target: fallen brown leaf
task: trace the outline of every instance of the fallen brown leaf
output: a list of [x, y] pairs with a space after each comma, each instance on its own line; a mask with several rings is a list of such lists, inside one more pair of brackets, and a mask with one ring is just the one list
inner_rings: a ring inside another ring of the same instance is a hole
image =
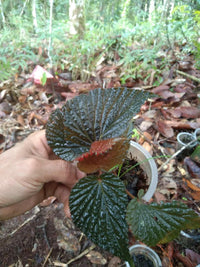
[[109, 262], [108, 267], [114, 267], [119, 266], [119, 265], [121, 262], [120, 258], [119, 258], [115, 256], [115, 257], [112, 258]]
[[102, 255], [102, 254], [97, 251], [90, 251], [87, 255], [86, 253], [86, 257], [90, 260], [90, 262], [96, 265], [97, 264], [101, 265], [105, 265], [107, 262], [107, 261]]
[[158, 94], [159, 93], [170, 89], [170, 86], [166, 85], [163, 85], [159, 86], [153, 89], [152, 92], [156, 94]]
[[142, 145], [151, 155], [153, 154], [152, 147], [149, 143], [145, 141]]
[[166, 201], [166, 197], [161, 193], [157, 191], [154, 193], [154, 197], [157, 203], [160, 203], [162, 201]]
[[180, 254], [181, 253], [177, 252], [174, 254], [175, 258], [179, 259], [184, 265], [186, 267], [195, 267], [196, 265], [197, 264], [193, 264], [189, 258]]
[[171, 126], [167, 124], [166, 125], [166, 121], [159, 120], [157, 123], [158, 131], [164, 136], [168, 138], [170, 138], [174, 136], [174, 132]]
[[196, 264], [200, 264], [200, 254], [197, 253], [190, 249], [186, 249], [185, 252], [186, 252], [186, 256], [194, 263]]
[[181, 107], [179, 108], [174, 109], [182, 114], [181, 115], [181, 116], [188, 119], [197, 118], [199, 118], [200, 116], [200, 109], [195, 107]]
[[7, 102], [3, 102], [1, 103], [0, 104], [0, 111], [5, 113], [6, 114], [10, 114], [12, 110], [12, 108]]
[[196, 186], [196, 185], [192, 183], [193, 182], [187, 179], [183, 178], [183, 180], [192, 191], [189, 192], [189, 193], [193, 198], [195, 200], [200, 201], [200, 188]]
[[198, 122], [189, 122], [188, 120], [174, 121], [167, 120], [163, 121], [166, 122], [164, 123], [170, 127], [177, 129], [195, 129], [200, 127], [200, 123]]
[[146, 120], [142, 122], [139, 127], [141, 130], [141, 131], [145, 131], [149, 129], [153, 124], [153, 122], [151, 121], [146, 121]]
[[187, 156], [184, 160], [184, 164], [185, 164], [189, 173], [193, 178], [198, 178], [199, 180], [200, 176], [200, 167], [192, 160], [188, 157]]
[[22, 126], [26, 125], [25, 124], [25, 122], [23, 116], [21, 114], [17, 116], [17, 122]]

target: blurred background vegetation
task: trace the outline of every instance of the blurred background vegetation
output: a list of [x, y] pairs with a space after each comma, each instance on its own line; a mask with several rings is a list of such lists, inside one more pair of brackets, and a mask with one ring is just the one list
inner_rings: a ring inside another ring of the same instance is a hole
[[[200, 0], [140, 0], [127, 0], [123, 1], [117, 0], [110, 1], [104, 0], [19, 0], [0, 0], [0, 82], [23, 71], [28, 73], [37, 64], [45, 66], [53, 66], [55, 71], [70, 70], [74, 79], [79, 79], [86, 81], [91, 78], [92, 73], [103, 61], [110, 65], [115, 65], [121, 68], [120, 78], [122, 82], [129, 78], [139, 78], [145, 71], [147, 79], [149, 68], [157, 73], [169, 68], [172, 61], [181, 60], [187, 56], [194, 56], [196, 69], [200, 69]], [[157, 80], [158, 85], [163, 81]]]

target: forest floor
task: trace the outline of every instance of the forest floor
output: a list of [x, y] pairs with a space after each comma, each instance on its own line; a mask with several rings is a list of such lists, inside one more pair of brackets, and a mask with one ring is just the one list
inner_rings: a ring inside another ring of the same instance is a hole
[[[181, 132], [193, 133], [195, 129], [200, 128], [200, 71], [195, 69], [190, 57], [172, 67], [162, 84], [157, 87], [153, 86], [144, 86], [142, 79], [134, 80], [129, 78], [123, 86], [151, 91], [158, 96], [151, 101], [147, 101], [142, 107], [140, 112], [135, 118], [135, 124], [137, 131], [133, 139], [147, 149], [152, 156], [156, 157], [159, 175], [159, 182], [154, 198], [157, 202], [171, 200], [181, 200], [200, 214], [200, 158], [191, 158], [192, 151], [185, 150], [184, 153], [176, 153], [179, 149], [177, 142], [177, 134]], [[0, 223], [0, 267], [15, 266], [15, 267], [28, 266], [101, 266], [113, 267], [118, 266], [124, 266], [120, 259], [106, 252], [101, 251], [78, 230], [70, 219], [65, 217], [61, 204], [58, 203], [52, 198], [23, 215]], [[121, 86], [118, 76], [118, 68], [112, 65], [102, 65], [94, 77], [86, 83], [79, 81], [72, 81], [69, 71], [65, 71], [54, 77], [49, 73], [45, 74], [47, 78], [45, 86], [40, 83], [44, 77], [42, 68], [38, 67], [31, 73], [22, 73], [0, 84], [0, 153], [10, 148], [33, 132], [44, 128], [50, 114], [54, 109], [60, 107], [68, 100], [78, 95], [100, 87], [108, 88]], [[181, 235], [177, 239], [165, 245], [159, 245], [154, 248], [161, 258], [163, 267], [194, 267], [200, 263], [200, 239], [192, 240]], [[130, 235], [130, 245], [136, 241]], [[150, 79], [153, 79], [153, 71]], [[196, 232], [200, 237], [200, 232]]]

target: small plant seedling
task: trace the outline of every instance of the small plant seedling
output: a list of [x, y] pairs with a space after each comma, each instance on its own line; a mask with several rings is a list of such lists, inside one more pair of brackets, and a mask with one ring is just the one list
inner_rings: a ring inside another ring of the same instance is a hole
[[49, 144], [55, 153], [63, 159], [69, 161], [77, 161], [78, 168], [86, 173], [86, 176], [79, 181], [72, 189], [70, 197], [70, 205], [71, 215], [75, 225], [81, 229], [95, 244], [117, 256], [124, 260], [129, 262], [130, 266], [134, 266], [133, 262], [128, 249], [128, 226], [135, 236], [148, 245], [154, 246], [158, 243], [167, 242], [177, 236], [182, 229], [199, 227], [200, 220], [198, 216], [184, 204], [176, 201], [169, 203], [155, 204], [157, 203], [146, 204], [141, 198], [134, 198], [128, 203], [126, 189], [123, 182], [118, 175], [113, 174], [112, 170], [114, 166], [118, 166], [125, 160], [129, 147], [129, 143], [132, 133], [132, 119], [139, 111], [141, 106], [152, 94], [139, 90], [123, 88], [99, 89], [88, 92], [88, 95], [81, 95], [69, 101], [60, 109], [55, 110], [50, 117], [47, 124], [46, 135]]
[[46, 84], [47, 80], [47, 76], [46, 72], [44, 72], [41, 79], [41, 82], [43, 86]]
[[140, 134], [137, 129], [134, 128], [132, 132], [132, 138], [134, 138], [138, 141], [140, 138]]

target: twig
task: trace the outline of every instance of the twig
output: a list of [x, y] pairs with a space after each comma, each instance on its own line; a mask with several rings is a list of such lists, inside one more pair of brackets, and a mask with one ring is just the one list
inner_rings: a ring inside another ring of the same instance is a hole
[[65, 263], [60, 262], [56, 261], [53, 262], [54, 266], [63, 267], [67, 267], [69, 266]]
[[48, 259], [50, 256], [52, 252], [53, 248], [51, 248], [48, 254], [45, 259], [44, 263], [43, 263], [42, 267], [45, 267], [46, 264]]
[[198, 140], [194, 139], [196, 140], [193, 140], [187, 144], [181, 147], [181, 149], [177, 151], [169, 158], [159, 167], [158, 172], [162, 170], [164, 166], [165, 166], [173, 159], [178, 155], [186, 148], [196, 142]]
[[68, 265], [73, 262], [87, 254], [97, 246], [94, 244], [92, 246], [85, 250], [80, 254], [76, 257], [72, 259], [68, 262], [67, 261], [67, 265]]
[[80, 254], [76, 257], [67, 262], [67, 266], [71, 263], [82, 257], [87, 254], [97, 246], [94, 244], [93, 245], [89, 247], [89, 248], [85, 250]]
[[30, 217], [26, 220], [17, 228], [10, 233], [9, 232], [8, 236], [12, 236], [14, 234], [25, 225], [32, 220], [37, 216], [37, 213], [41, 210], [36, 210], [35, 214], [34, 215]]
[[66, 263], [64, 263], [56, 261], [53, 262], [55, 266], [64, 267], [68, 267], [68, 265], [84, 256], [85, 255], [87, 254], [97, 246], [94, 244], [92, 246], [85, 250], [80, 254], [76, 257], [72, 259]]
[[177, 70], [176, 71], [177, 73], [188, 78], [189, 78], [194, 81], [200, 83], [200, 79], [196, 78], [198, 77], [193, 76], [181, 71]]
[[136, 197], [134, 196], [126, 189], [127, 196], [128, 195], [132, 198], [130, 199], [134, 199]]

